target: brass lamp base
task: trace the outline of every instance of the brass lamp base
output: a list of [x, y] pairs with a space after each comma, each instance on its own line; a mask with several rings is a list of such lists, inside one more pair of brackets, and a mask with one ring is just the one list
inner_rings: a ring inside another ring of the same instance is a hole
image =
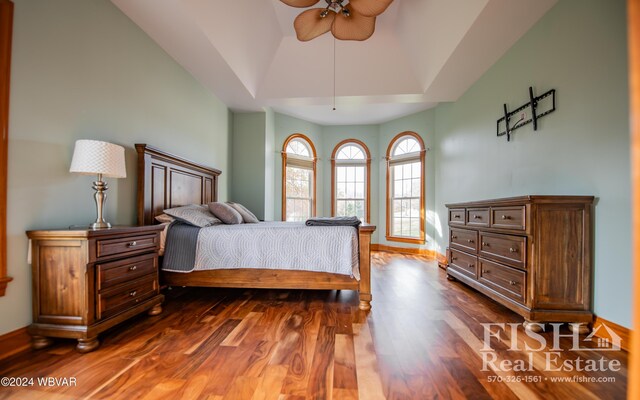
[[98, 229], [104, 229], [111, 228], [111, 224], [103, 221], [104, 222], [96, 222], [89, 225], [90, 228], [95, 230]]
[[107, 183], [102, 180], [102, 174], [98, 174], [98, 178], [97, 181], [93, 182], [93, 188], [96, 192], [95, 191], [94, 198], [96, 203], [97, 213], [97, 217], [96, 221], [92, 224], [90, 226], [91, 229], [104, 229], [111, 228], [111, 224], [105, 221], [103, 217], [103, 210], [104, 204], [106, 200], [106, 191], [108, 187]]

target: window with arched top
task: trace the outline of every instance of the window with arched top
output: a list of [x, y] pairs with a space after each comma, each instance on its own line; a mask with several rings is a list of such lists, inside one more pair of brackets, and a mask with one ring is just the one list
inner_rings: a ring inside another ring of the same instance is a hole
[[316, 189], [315, 185], [316, 177], [316, 162], [317, 160], [315, 148], [311, 140], [304, 135], [300, 134], [295, 134], [288, 137], [283, 146], [282, 157], [282, 220], [287, 221], [304, 221], [316, 214]]
[[355, 139], [348, 139], [341, 142], [335, 147], [331, 157], [332, 171], [332, 216], [356, 216], [364, 222], [370, 222], [370, 165], [371, 159], [369, 150], [363, 142]]
[[425, 237], [424, 177], [425, 147], [422, 138], [414, 132], [404, 132], [397, 135], [390, 143], [387, 152], [387, 173], [386, 236], [387, 240], [411, 243], [424, 243]]

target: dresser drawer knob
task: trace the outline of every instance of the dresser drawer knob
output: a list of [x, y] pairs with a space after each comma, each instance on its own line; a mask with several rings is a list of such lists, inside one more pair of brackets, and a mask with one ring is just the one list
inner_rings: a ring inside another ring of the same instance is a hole
[[516, 248], [509, 248], [509, 251], [512, 253], [517, 253], [518, 251], [518, 249]]
[[134, 266], [129, 267], [129, 271], [133, 271], [137, 270], [137, 266], [136, 265], [132, 265]]
[[126, 245], [129, 247], [133, 247], [137, 246], [137, 242], [135, 241], [131, 242]]
[[475, 265], [473, 264], [468, 264], [468, 268], [475, 268]]
[[516, 282], [511, 280], [510, 282], [509, 280], [510, 285], [513, 285], [511, 286], [516, 285]]
[[486, 274], [491, 273], [489, 272], [491, 271], [486, 269], [481, 272], [484, 274]]
[[490, 247], [488, 243], [486, 242], [482, 242], [482, 246], [486, 247]]
[[451, 260], [454, 261], [458, 259], [457, 257], [451, 257]]
[[502, 214], [501, 219], [506, 220], [512, 219], [511, 218], [511, 217], [507, 215], [503, 215]]
[[474, 240], [470, 239], [466, 240], [469, 242], [467, 243], [474, 243]]
[[452, 235], [452, 239], [457, 239], [458, 237], [456, 235]]
[[129, 294], [130, 297], [135, 297], [137, 295], [137, 291], [133, 290], [135, 291], [131, 291]]
[[481, 219], [481, 216], [479, 215], [474, 215], [473, 218], [476, 219]]

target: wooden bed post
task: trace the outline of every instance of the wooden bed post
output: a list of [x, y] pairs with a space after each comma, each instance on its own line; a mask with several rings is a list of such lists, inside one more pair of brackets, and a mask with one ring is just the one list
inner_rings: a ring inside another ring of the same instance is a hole
[[372, 297], [371, 290], [371, 263], [370, 252], [371, 236], [377, 227], [370, 225], [361, 225], [359, 228], [359, 265], [360, 271], [359, 294], [359, 308], [366, 311], [370, 310]]

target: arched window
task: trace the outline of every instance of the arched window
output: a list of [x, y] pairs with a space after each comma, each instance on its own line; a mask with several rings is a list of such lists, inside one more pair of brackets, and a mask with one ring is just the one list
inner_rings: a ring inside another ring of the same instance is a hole
[[288, 137], [283, 146], [282, 157], [282, 220], [287, 221], [304, 221], [309, 218], [316, 215], [316, 190], [315, 186], [316, 176], [316, 152], [312, 142], [305, 136], [301, 134], [295, 134]]
[[425, 237], [424, 177], [425, 148], [422, 138], [414, 132], [403, 132], [396, 136], [389, 145], [387, 152], [387, 205], [386, 236], [387, 240], [411, 243], [424, 243]]
[[370, 166], [371, 158], [367, 146], [361, 141], [354, 139], [348, 139], [341, 142], [335, 147], [331, 157], [332, 171], [332, 216], [356, 216], [364, 222], [370, 222]]

